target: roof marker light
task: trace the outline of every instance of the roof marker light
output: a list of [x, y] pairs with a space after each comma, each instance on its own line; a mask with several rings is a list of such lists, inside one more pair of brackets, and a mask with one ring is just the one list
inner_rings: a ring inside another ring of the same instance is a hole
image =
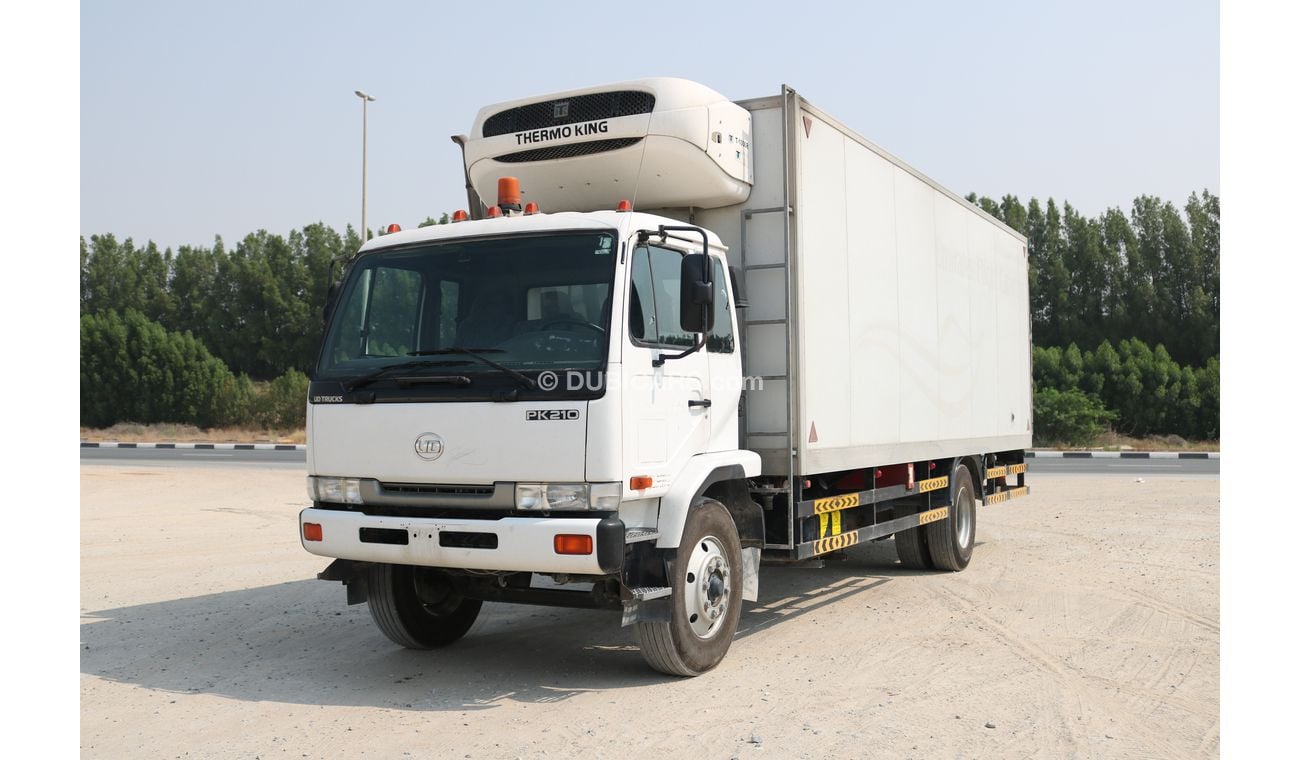
[[537, 202], [528, 202], [524, 208], [524, 215], [530, 215], [535, 214], [539, 212], [539, 208]]
[[619, 201], [616, 210], [619, 212], [632, 212], [632, 205], [630, 201], [625, 199]]
[[400, 232], [401, 228], [399, 224], [394, 223], [387, 226], [386, 234], [390, 234]]
[[492, 218], [499, 218], [502, 214], [501, 209], [497, 206], [492, 206], [487, 209], [487, 217]]
[[451, 217], [451, 222], [462, 222], [468, 220], [468, 215], [466, 211], [462, 210], [456, 210]]
[[519, 185], [519, 180], [515, 177], [506, 176], [498, 179], [498, 205], [502, 212], [517, 211], [521, 210], [521, 195]]

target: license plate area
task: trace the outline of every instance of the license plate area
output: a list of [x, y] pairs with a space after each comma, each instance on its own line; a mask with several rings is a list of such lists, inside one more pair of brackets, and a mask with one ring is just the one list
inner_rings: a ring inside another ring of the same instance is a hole
[[498, 549], [498, 536], [494, 533], [471, 532], [461, 531], [445, 531], [439, 531], [439, 545], [443, 547], [479, 549]]
[[410, 541], [409, 532], [404, 529], [398, 529], [367, 527], [360, 527], [359, 532], [359, 539], [361, 543], [399, 545], [408, 545]]

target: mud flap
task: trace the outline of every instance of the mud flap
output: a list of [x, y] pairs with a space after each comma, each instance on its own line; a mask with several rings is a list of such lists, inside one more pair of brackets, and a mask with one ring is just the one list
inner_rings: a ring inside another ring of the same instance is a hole
[[742, 574], [743, 580], [742, 601], [758, 601], [759, 569], [761, 562], [761, 548], [757, 547], [742, 548]]
[[649, 622], [668, 622], [671, 618], [671, 596], [642, 601], [630, 600], [623, 602], [623, 613], [621, 626], [625, 627], [634, 623]]
[[367, 602], [368, 596], [367, 574], [359, 570], [366, 564], [344, 559], [337, 559], [323, 571], [317, 574], [317, 578], [321, 580], [342, 582], [345, 586], [348, 606]]

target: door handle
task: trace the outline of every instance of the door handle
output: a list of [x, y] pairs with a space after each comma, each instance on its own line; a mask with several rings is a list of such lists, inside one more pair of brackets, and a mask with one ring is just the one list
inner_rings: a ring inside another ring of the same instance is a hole
[[711, 399], [704, 399], [694, 400], [688, 400], [688, 407], [694, 408], [695, 407], [707, 408], [711, 407]]

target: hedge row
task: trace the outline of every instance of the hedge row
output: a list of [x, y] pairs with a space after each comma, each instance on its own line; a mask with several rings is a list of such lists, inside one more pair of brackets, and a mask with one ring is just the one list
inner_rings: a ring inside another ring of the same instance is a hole
[[1039, 441], [1078, 443], [1099, 433], [1107, 425], [1124, 434], [1139, 437], [1155, 434], [1171, 434], [1190, 439], [1217, 440], [1219, 436], [1219, 360], [1215, 356], [1201, 369], [1177, 364], [1161, 344], [1153, 349], [1135, 338], [1114, 345], [1104, 340], [1094, 351], [1082, 351], [1073, 343], [1067, 347], [1033, 348], [1033, 366], [1035, 397], [1035, 436]]
[[167, 422], [192, 424], [201, 427], [249, 427], [275, 429], [294, 429], [304, 427], [308, 378], [303, 373], [291, 369], [270, 382], [256, 384], [245, 374], [236, 375], [189, 332], [171, 332], [131, 308], [122, 315], [109, 311], [81, 316], [80, 389], [81, 425], [104, 428], [123, 421], [143, 423]]

